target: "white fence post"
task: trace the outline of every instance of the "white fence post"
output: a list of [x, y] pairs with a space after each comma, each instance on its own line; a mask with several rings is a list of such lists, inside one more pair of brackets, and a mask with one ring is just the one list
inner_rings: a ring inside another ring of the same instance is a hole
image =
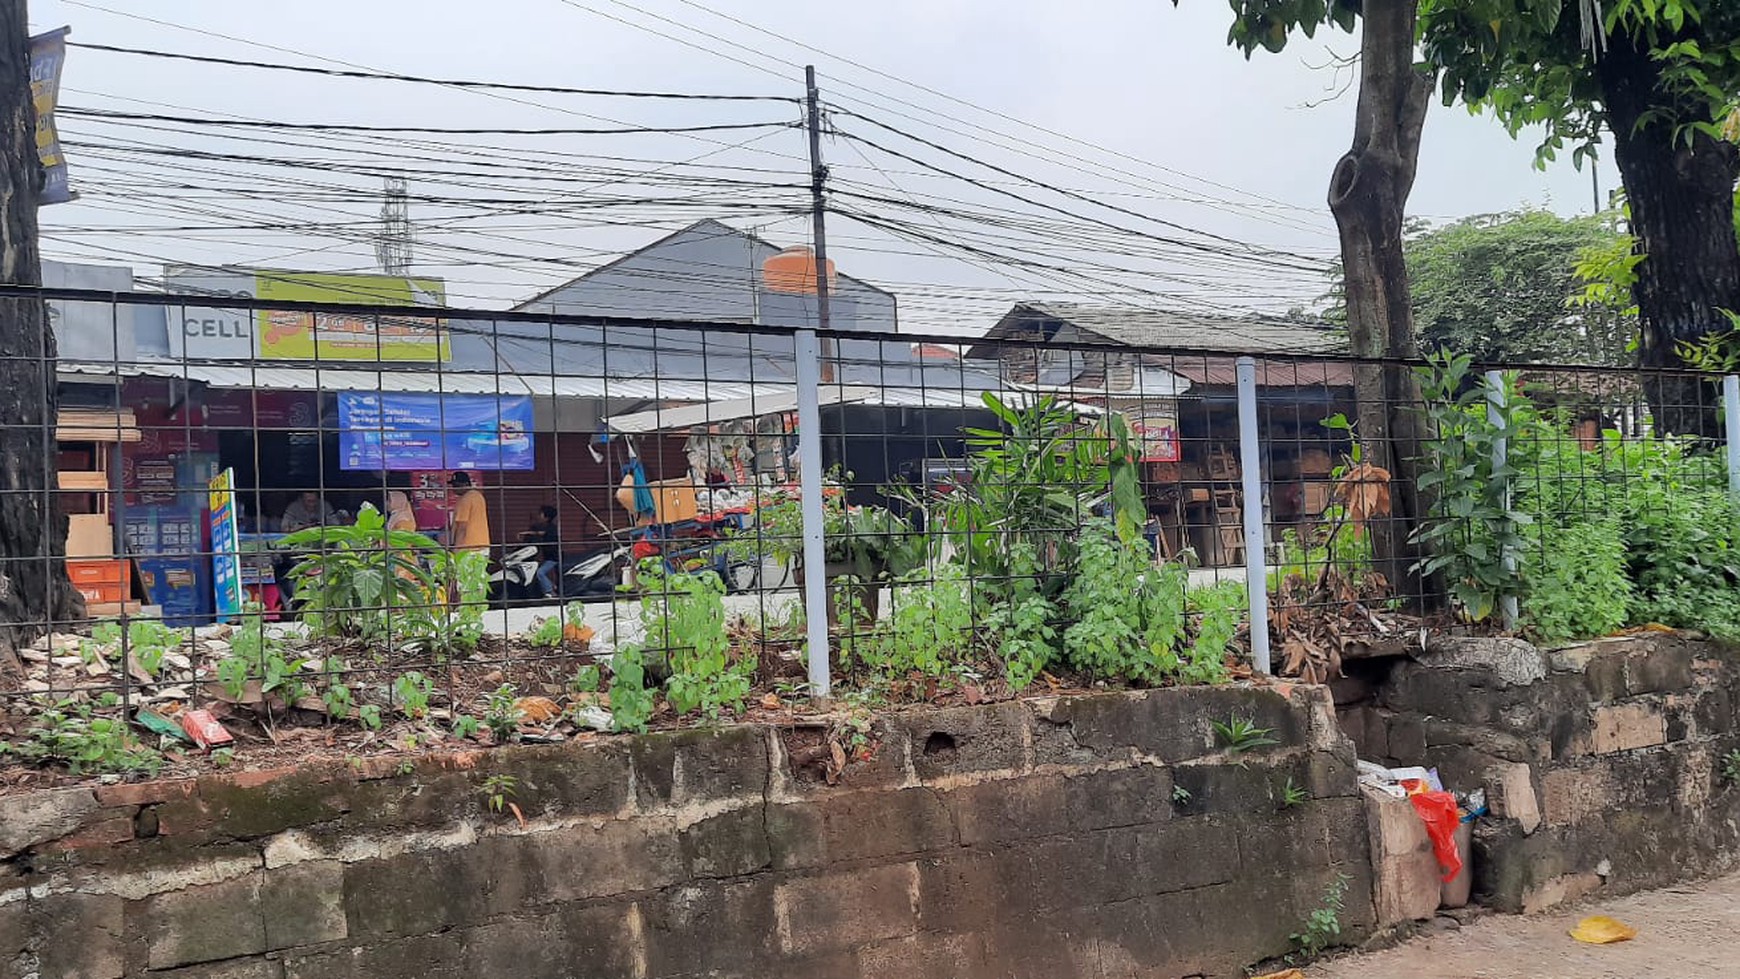
[[823, 503], [822, 436], [819, 407], [819, 392], [821, 384], [820, 343], [815, 329], [798, 329], [795, 335], [795, 348], [798, 406], [798, 451], [802, 533], [802, 560], [805, 571], [802, 596], [806, 626], [808, 675], [811, 696], [820, 699], [829, 697], [831, 688], [830, 655], [828, 625]]
[[1736, 503], [1740, 505], [1740, 375], [1727, 375], [1723, 383], [1725, 428], [1724, 435], [1726, 445], [1730, 494]]
[[[1503, 371], [1489, 370], [1485, 374], [1488, 423], [1496, 428], [1502, 424], [1508, 396]], [[1505, 595], [1501, 600], [1501, 612], [1506, 630], [1513, 631], [1517, 628], [1520, 612], [1517, 596]], [[1508, 437], [1500, 434], [1493, 442], [1491, 463], [1495, 471], [1502, 471], [1508, 465]], [[1500, 555], [1501, 564], [1507, 578], [1515, 578], [1517, 571], [1517, 556], [1512, 548], [1505, 546]], [[1511, 505], [1512, 490], [1508, 476], [1502, 494], [1502, 505], [1508, 513]]]
[[1265, 674], [1272, 672], [1268, 615], [1265, 518], [1257, 403], [1256, 363], [1252, 357], [1239, 357], [1236, 362], [1239, 438], [1243, 495], [1242, 508], [1252, 658], [1254, 671]]

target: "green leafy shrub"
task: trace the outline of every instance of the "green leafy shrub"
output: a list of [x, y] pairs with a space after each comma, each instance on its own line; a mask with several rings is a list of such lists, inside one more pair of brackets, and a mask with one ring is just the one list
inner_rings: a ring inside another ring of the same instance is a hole
[[959, 566], [940, 566], [932, 579], [923, 571], [912, 572], [896, 581], [890, 589], [890, 608], [887, 616], [876, 624], [869, 634], [845, 645], [860, 661], [875, 670], [896, 674], [916, 672], [933, 677], [953, 676], [964, 664], [971, 647], [974, 631], [968, 581]]
[[1187, 574], [1182, 567], [1171, 564], [1155, 567], [1145, 548], [1133, 546], [1120, 539], [1111, 523], [1100, 518], [1087, 521], [1080, 534], [1078, 564], [1062, 598], [1071, 621], [1063, 633], [1063, 655], [1072, 669], [1099, 678], [1121, 677], [1152, 684], [1176, 677], [1181, 666], [1176, 647], [1185, 630], [1185, 598]]
[[[482, 636], [488, 584], [487, 554], [447, 551], [423, 533], [387, 530], [383, 516], [371, 505], [363, 505], [352, 527], [314, 527], [286, 536], [280, 546], [307, 554], [290, 571], [297, 601], [317, 634], [346, 637], [391, 645], [408, 644], [448, 652], [473, 650]], [[457, 604], [448, 605], [448, 595], [457, 595]]]
[[[1495, 612], [1503, 599], [1521, 594], [1524, 579], [1505, 557], [1518, 554], [1525, 544], [1520, 531], [1531, 519], [1511, 506], [1509, 487], [1516, 470], [1509, 464], [1494, 466], [1494, 446], [1499, 440], [1515, 437], [1517, 416], [1510, 404], [1490, 412], [1485, 386], [1468, 357], [1441, 351], [1428, 355], [1429, 365], [1416, 369], [1429, 433], [1422, 441], [1423, 465], [1417, 487], [1432, 503], [1411, 538], [1429, 552], [1413, 569], [1424, 575], [1443, 574], [1452, 599], [1469, 619], [1482, 622]], [[1506, 375], [1506, 386], [1514, 389], [1515, 375]]]
[[752, 685], [756, 662], [752, 656], [731, 657], [724, 604], [725, 585], [714, 573], [667, 575], [656, 560], [644, 564], [640, 576], [642, 588], [640, 615], [642, 639], [624, 648], [639, 662], [646, 655], [664, 663], [670, 673], [664, 685], [667, 700], [679, 714], [699, 713], [714, 720], [725, 707], [740, 711]]
[[1551, 642], [1606, 635], [1627, 626], [1634, 601], [1634, 586], [1627, 574], [1627, 551], [1620, 520], [1610, 518], [1549, 529], [1547, 538], [1538, 530], [1530, 534], [1528, 573], [1529, 595], [1523, 606], [1527, 628], [1540, 640]]
[[20, 742], [0, 742], [0, 757], [12, 756], [29, 763], [62, 765], [72, 774], [135, 774], [156, 775], [164, 762], [160, 753], [138, 741], [129, 730], [125, 718], [95, 715], [91, 704], [68, 699], [38, 704], [41, 708]]

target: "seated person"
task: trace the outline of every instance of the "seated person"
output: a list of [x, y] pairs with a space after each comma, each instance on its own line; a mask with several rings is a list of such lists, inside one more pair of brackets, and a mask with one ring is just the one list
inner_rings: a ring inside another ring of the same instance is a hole
[[336, 514], [332, 507], [326, 502], [318, 491], [303, 491], [286, 509], [280, 522], [280, 531], [287, 534], [313, 527], [325, 526], [335, 522]]
[[537, 573], [537, 581], [545, 597], [559, 597], [559, 586], [556, 579], [560, 558], [560, 535], [558, 527], [558, 509], [552, 505], [542, 505], [534, 517], [529, 530], [521, 535], [522, 542], [540, 544], [540, 563]]

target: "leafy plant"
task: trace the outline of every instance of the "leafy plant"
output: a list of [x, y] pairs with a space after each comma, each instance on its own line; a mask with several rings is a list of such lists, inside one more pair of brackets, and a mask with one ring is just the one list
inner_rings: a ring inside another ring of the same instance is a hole
[[1188, 683], [1220, 683], [1226, 680], [1225, 656], [1248, 605], [1248, 597], [1243, 583], [1228, 580], [1210, 587], [1191, 591], [1187, 595], [1188, 608], [1195, 615], [1196, 633], [1181, 667], [1181, 678]]
[[947, 566], [938, 568], [933, 580], [920, 570], [899, 578], [890, 589], [890, 611], [869, 634], [849, 644], [850, 654], [875, 670], [899, 674], [914, 672], [933, 677], [952, 676], [961, 666], [974, 634], [968, 583], [961, 569]]
[[90, 703], [68, 699], [50, 702], [37, 701], [40, 711], [20, 742], [0, 742], [0, 755], [12, 755], [29, 764], [61, 764], [72, 774], [156, 774], [164, 761], [160, 753], [138, 741], [130, 731], [124, 718], [95, 715]]
[[473, 737], [481, 727], [478, 719], [470, 715], [461, 714], [454, 718], [452, 729], [454, 736], [461, 739], [468, 739]]
[[347, 666], [340, 657], [330, 656], [322, 662], [322, 670], [326, 678], [322, 699], [330, 717], [337, 719], [345, 719], [349, 716], [354, 706], [354, 699], [351, 689], [342, 679]]
[[261, 695], [276, 695], [293, 704], [309, 694], [302, 672], [307, 661], [293, 655], [286, 655], [286, 643], [267, 631], [259, 606], [251, 606], [244, 612], [238, 627], [231, 637], [231, 651], [216, 667], [216, 677], [231, 699], [244, 699], [249, 681], [259, 680]]
[[1117, 535], [1111, 522], [1096, 517], [1084, 524], [1078, 541], [1079, 557], [1075, 573], [1062, 598], [1071, 622], [1063, 632], [1063, 654], [1071, 667], [1090, 676], [1106, 678], [1122, 677], [1153, 685], [1176, 676], [1181, 666], [1176, 647], [1184, 632], [1184, 612], [1187, 572], [1175, 563], [1155, 568], [1146, 548], [1134, 546]]
[[551, 616], [539, 619], [532, 629], [526, 635], [527, 642], [534, 647], [550, 649], [562, 645], [564, 624], [560, 616]]
[[366, 730], [377, 731], [382, 727], [380, 708], [372, 704], [367, 704], [358, 708], [357, 714], [359, 722]]
[[1190, 802], [1193, 796], [1189, 789], [1181, 785], [1175, 785], [1172, 791], [1171, 796], [1174, 803], [1178, 805], [1184, 805]]
[[212, 751], [210, 757], [213, 764], [219, 768], [225, 768], [229, 767], [233, 764], [235, 756], [234, 749], [225, 747]]
[[584, 624], [585, 612], [583, 603], [576, 601], [567, 604], [559, 615], [540, 618], [526, 636], [528, 643], [534, 647], [551, 649], [560, 647], [565, 641], [569, 628], [578, 628]]
[[420, 719], [427, 716], [430, 697], [434, 687], [433, 681], [420, 672], [412, 671], [395, 678], [392, 688], [394, 699], [406, 717], [413, 720]]
[[163, 661], [169, 651], [187, 643], [187, 633], [168, 627], [156, 620], [140, 619], [131, 622], [127, 629], [127, 641], [128, 653], [144, 671], [155, 677], [160, 674]]
[[1281, 802], [1282, 808], [1292, 808], [1303, 804], [1311, 798], [1308, 790], [1296, 784], [1293, 778], [1289, 776], [1282, 788]]
[[[387, 529], [384, 518], [372, 505], [363, 505], [352, 527], [314, 527], [286, 536], [281, 546], [308, 554], [289, 571], [298, 602], [319, 634], [362, 639], [366, 641], [427, 647], [442, 652], [462, 652], [474, 648], [482, 636], [488, 586], [487, 555], [466, 551], [448, 551], [424, 534]], [[458, 602], [449, 606], [447, 596], [456, 595]]]
[[485, 798], [489, 812], [499, 814], [504, 811], [508, 803], [515, 795], [517, 787], [517, 777], [506, 774], [494, 774], [487, 777], [479, 791]]
[[569, 682], [569, 689], [576, 693], [592, 693], [598, 691], [602, 685], [602, 677], [600, 667], [595, 663], [589, 663], [579, 667]]
[[1723, 781], [1729, 784], [1740, 784], [1740, 749], [1733, 749], [1722, 756], [1721, 773]]
[[647, 562], [641, 571], [642, 593], [640, 613], [642, 639], [624, 648], [639, 663], [648, 654], [666, 663], [670, 672], [664, 688], [669, 703], [680, 715], [697, 712], [714, 720], [725, 707], [740, 712], [751, 687], [757, 661], [751, 656], [730, 656], [724, 605], [725, 586], [713, 572], [669, 576], [657, 562]]
[[1627, 574], [1628, 556], [1620, 521], [1609, 518], [1561, 526], [1536, 524], [1543, 529], [1532, 534], [1525, 576], [1530, 590], [1524, 608], [1528, 630], [1540, 639], [1550, 642], [1612, 634], [1627, 625], [1636, 589]]
[[504, 744], [518, 739], [519, 731], [520, 711], [516, 705], [517, 695], [513, 685], [504, 682], [489, 694], [483, 721], [484, 725], [491, 730], [497, 743]]
[[1135, 538], [1147, 512], [1140, 493], [1137, 455], [1122, 417], [1112, 412], [1096, 423], [1086, 422], [1051, 397], [1039, 397], [1023, 405], [1012, 405], [987, 392], [983, 404], [997, 417], [1002, 429], [965, 429], [970, 477], [934, 505], [934, 525], [975, 584], [975, 597], [989, 607], [1008, 600], [1021, 577], [1032, 577], [1039, 591], [1052, 599], [1062, 593], [1075, 566], [1077, 526], [1097, 507], [1109, 506], [1121, 539]]
[[1307, 959], [1314, 958], [1339, 941], [1341, 933], [1340, 915], [1345, 909], [1345, 898], [1350, 878], [1345, 874], [1337, 874], [1325, 888], [1322, 905], [1310, 913], [1302, 923], [1300, 931], [1289, 936], [1296, 945], [1300, 955]]
[[[1470, 620], [1481, 621], [1494, 614], [1504, 599], [1520, 595], [1524, 586], [1515, 562], [1525, 543], [1520, 530], [1532, 521], [1511, 506], [1510, 485], [1517, 472], [1511, 464], [1495, 465], [1494, 444], [1517, 434], [1518, 414], [1509, 395], [1501, 408], [1489, 402], [1482, 378], [1471, 373], [1472, 363], [1469, 357], [1441, 351], [1428, 355], [1428, 365], [1416, 369], [1430, 434], [1422, 440], [1423, 464], [1417, 487], [1431, 499], [1431, 506], [1410, 539], [1429, 552], [1413, 568], [1425, 576], [1443, 573], [1451, 596]], [[1517, 387], [1514, 373], [1502, 378], [1508, 393]]]
[[1230, 718], [1224, 722], [1216, 721], [1211, 723], [1213, 730], [1222, 747], [1231, 755], [1241, 755], [1259, 748], [1277, 745], [1279, 741], [1272, 737], [1273, 729], [1257, 726], [1250, 718]]
[[613, 655], [611, 662], [612, 674], [609, 693], [613, 726], [616, 731], [644, 732], [656, 706], [656, 691], [647, 687], [644, 666], [639, 649], [630, 648]]

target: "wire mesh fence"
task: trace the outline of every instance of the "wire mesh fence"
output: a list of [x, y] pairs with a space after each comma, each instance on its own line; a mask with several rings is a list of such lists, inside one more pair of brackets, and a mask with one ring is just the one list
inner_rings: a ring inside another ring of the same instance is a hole
[[11, 580], [66, 576], [83, 601], [49, 603], [1, 683], [7, 753], [107, 768], [161, 764], [106, 732], [141, 724], [170, 738], [223, 720], [256, 752], [296, 752], [302, 739], [341, 736], [354, 746], [453, 739], [548, 740], [724, 717], [783, 716], [812, 693], [863, 701], [977, 702], [1037, 689], [1223, 681], [1261, 670], [1325, 681], [1350, 658], [1406, 648], [1429, 629], [1515, 631], [1556, 642], [1657, 623], [1740, 635], [1740, 542], [1719, 379], [1680, 371], [1474, 365], [1446, 355], [1416, 364], [1349, 361], [1314, 327], [1236, 323], [1190, 350], [1109, 340], [1112, 328], [1050, 312], [1010, 320], [977, 341], [607, 318], [267, 301], [208, 296], [61, 293], [50, 298], [104, 313], [110, 335], [62, 338], [62, 357], [13, 357], [8, 370], [52, 370], [59, 414], [26, 434], [52, 450], [59, 474], [39, 506], [41, 548], [4, 557]]

